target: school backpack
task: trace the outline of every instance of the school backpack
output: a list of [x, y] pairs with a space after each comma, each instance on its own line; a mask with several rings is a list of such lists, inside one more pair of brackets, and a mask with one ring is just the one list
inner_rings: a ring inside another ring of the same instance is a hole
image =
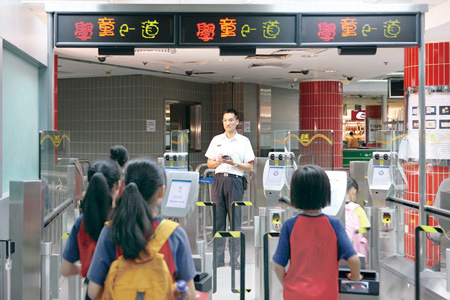
[[102, 296], [102, 300], [121, 300], [125, 299], [134, 300], [145, 300], [174, 299], [174, 290], [175, 286], [163, 255], [159, 251], [170, 236], [179, 225], [179, 224], [169, 220], [163, 220], [159, 225], [152, 236], [146, 247], [148, 254], [143, 255], [139, 258], [134, 260], [126, 259], [122, 256], [112, 263], [104, 284], [104, 292]]
[[360, 206], [354, 202], [350, 202], [345, 205], [345, 225], [347, 234], [356, 252], [363, 255], [367, 258], [367, 253], [368, 243], [366, 238], [360, 233], [355, 233], [360, 227], [360, 223], [359, 218], [355, 211]]
[[85, 231], [84, 226], [85, 221], [83, 217], [79, 230], [77, 237], [77, 240], [79, 252], [79, 256], [81, 264], [81, 276], [86, 277], [96, 246], [97, 242], [91, 239], [88, 233]]

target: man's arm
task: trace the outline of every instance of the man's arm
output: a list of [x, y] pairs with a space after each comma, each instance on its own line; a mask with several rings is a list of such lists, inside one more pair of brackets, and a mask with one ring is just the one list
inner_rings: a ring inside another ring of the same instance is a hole
[[[254, 162], [252, 161], [245, 163], [237, 163], [236, 166], [238, 169], [245, 171], [249, 171], [253, 170], [253, 168]], [[233, 162], [229, 164], [235, 165], [235, 163]]]
[[208, 158], [207, 163], [208, 168], [210, 168], [214, 169], [219, 166], [220, 162], [219, 161]]

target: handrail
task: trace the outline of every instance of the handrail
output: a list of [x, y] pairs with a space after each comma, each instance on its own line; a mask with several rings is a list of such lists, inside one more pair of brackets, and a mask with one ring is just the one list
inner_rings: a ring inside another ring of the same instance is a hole
[[196, 166], [198, 167], [195, 168], [195, 172], [199, 172], [200, 174], [200, 170], [201, 168], [206, 166], [207, 168], [207, 163], [202, 163]]
[[386, 199], [386, 201], [395, 203], [396, 204], [408, 207], [408, 208], [419, 211], [419, 204], [415, 202], [392, 196], [388, 196]]
[[203, 177], [205, 178], [209, 176], [205, 176], [209, 173], [211, 173], [215, 174], [215, 169], [206, 169], [203, 173]]
[[73, 204], [73, 199], [69, 198], [64, 202], [54, 209], [51, 213], [44, 217], [44, 229], [45, 229], [61, 214], [72, 204]]
[[432, 206], [425, 205], [424, 208], [425, 208], [425, 212], [430, 213], [428, 214], [438, 215], [441, 217], [443, 217], [450, 220], [450, 211], [440, 208]]

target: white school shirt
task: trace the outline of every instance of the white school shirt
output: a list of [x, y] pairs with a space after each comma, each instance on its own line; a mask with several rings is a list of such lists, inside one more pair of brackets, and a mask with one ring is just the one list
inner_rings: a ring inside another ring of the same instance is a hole
[[[214, 137], [211, 142], [205, 154], [206, 157], [213, 160], [217, 160], [217, 156], [220, 152], [223, 155], [229, 155], [235, 163], [247, 163], [253, 161], [255, 158], [253, 150], [250, 142], [248, 138], [240, 134], [236, 133], [234, 137], [230, 139], [226, 136], [226, 133], [223, 133]], [[243, 171], [231, 165], [225, 163], [221, 163], [216, 169], [216, 174], [221, 173], [228, 173], [240, 176], [243, 176]]]

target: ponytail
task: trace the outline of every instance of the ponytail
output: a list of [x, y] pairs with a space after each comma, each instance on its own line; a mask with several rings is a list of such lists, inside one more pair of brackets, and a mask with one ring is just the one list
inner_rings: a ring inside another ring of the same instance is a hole
[[138, 187], [135, 182], [130, 182], [125, 188], [121, 196], [118, 200], [112, 216], [111, 235], [111, 240], [123, 250], [123, 255], [125, 259], [134, 259], [139, 257], [142, 251], [146, 252], [146, 246], [152, 231], [152, 218], [148, 204], [144, 199], [139, 191]]
[[92, 240], [97, 241], [104, 224], [108, 219], [112, 205], [112, 200], [111, 192], [113, 188], [118, 182], [121, 175], [121, 171], [118, 164], [110, 160], [100, 160], [93, 163], [88, 170], [88, 179], [89, 185], [81, 205], [81, 209], [84, 216], [84, 229], [88, 234]]
[[93, 175], [92, 177], [85, 196], [81, 205], [82, 212], [84, 216], [84, 229], [88, 234], [92, 240], [97, 241], [104, 224], [108, 217], [112, 204], [112, 199], [106, 178], [102, 173], [98, 172]]
[[125, 259], [134, 259], [139, 257], [142, 251], [146, 252], [146, 246], [151, 236], [153, 229], [153, 220], [149, 206], [153, 200], [157, 199], [157, 193], [161, 187], [165, 185], [165, 173], [161, 166], [154, 161], [144, 158], [131, 160], [127, 165], [124, 178], [126, 186], [121, 196], [118, 200], [112, 216], [111, 229], [111, 238], [113, 242], [121, 247]]

